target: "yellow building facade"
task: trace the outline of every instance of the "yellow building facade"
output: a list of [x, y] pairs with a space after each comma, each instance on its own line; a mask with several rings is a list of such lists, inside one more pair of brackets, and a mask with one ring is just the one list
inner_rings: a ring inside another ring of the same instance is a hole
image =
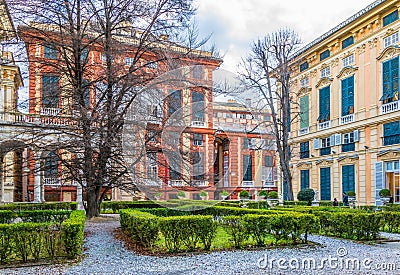
[[295, 196], [302, 188], [311, 188], [318, 191], [318, 199], [325, 200], [342, 199], [343, 192], [355, 191], [357, 203], [364, 205], [382, 204], [378, 192], [385, 188], [389, 189], [395, 203], [400, 203], [400, 125], [399, 76], [399, 65], [400, 47], [399, 40], [400, 22], [399, 17], [400, 1], [392, 0], [378, 0], [368, 6], [312, 42], [301, 50], [295, 58], [291, 90], [299, 101], [291, 106], [292, 114], [298, 114], [297, 122], [291, 127], [293, 182], [293, 189]]

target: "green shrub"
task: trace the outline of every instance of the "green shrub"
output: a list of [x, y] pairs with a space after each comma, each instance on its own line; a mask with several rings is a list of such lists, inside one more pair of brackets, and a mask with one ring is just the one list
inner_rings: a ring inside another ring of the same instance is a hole
[[208, 195], [208, 193], [206, 191], [202, 190], [199, 195], [201, 197], [207, 197]]
[[382, 197], [390, 197], [391, 195], [390, 190], [388, 189], [381, 189], [379, 192], [379, 196]]
[[248, 234], [242, 221], [240, 216], [226, 216], [222, 218], [222, 224], [226, 232], [230, 235], [233, 242], [235, 246], [235, 248], [242, 248], [243, 242], [248, 239]]
[[266, 237], [271, 233], [271, 216], [265, 215], [246, 214], [242, 218], [243, 225], [247, 234], [253, 237], [257, 244], [257, 246], [264, 246]]
[[315, 194], [314, 190], [312, 189], [306, 188], [308, 189], [302, 189], [302, 190], [298, 192], [297, 199], [300, 201], [306, 201], [307, 203], [307, 205], [311, 205], [312, 202], [314, 198]]
[[353, 191], [351, 190], [347, 192], [347, 195], [350, 197], [355, 197], [356, 195], [357, 194]]
[[268, 193], [267, 192], [266, 190], [260, 190], [258, 194], [260, 197], [266, 197]]
[[384, 231], [389, 232], [393, 232], [400, 233], [400, 214], [399, 212], [395, 212], [385, 211], [381, 213], [380, 212], [381, 220], [381, 230]]
[[186, 195], [184, 191], [179, 191], [177, 194], [178, 198], [185, 198]]
[[244, 190], [240, 191], [239, 195], [240, 199], [248, 199], [249, 197], [249, 192], [247, 190]]
[[67, 256], [70, 258], [74, 258], [82, 253], [82, 248], [84, 233], [84, 227], [86, 219], [85, 212], [81, 210], [76, 210], [71, 213], [69, 218], [62, 222], [62, 239], [66, 252]]
[[11, 223], [12, 221], [16, 216], [14, 212], [10, 210], [0, 210], [0, 224], [2, 224]]
[[228, 197], [229, 196], [229, 192], [225, 190], [224, 190], [219, 194], [222, 196]]
[[268, 198], [271, 199], [278, 199], [278, 197], [279, 197], [277, 192], [275, 191], [270, 191], [268, 194]]
[[0, 210], [22, 211], [27, 210], [76, 210], [77, 208], [77, 203], [75, 202], [47, 202], [45, 203], [12, 203], [8, 204], [0, 205]]

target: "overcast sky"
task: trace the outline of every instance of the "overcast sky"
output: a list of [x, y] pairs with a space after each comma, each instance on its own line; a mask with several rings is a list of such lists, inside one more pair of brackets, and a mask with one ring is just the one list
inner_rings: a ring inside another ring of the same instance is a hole
[[299, 35], [305, 43], [310, 42], [370, 4], [374, 0], [335, 0], [333, 5], [327, 1], [317, 0], [305, 0], [301, 1], [297, 0], [195, 0], [198, 8], [198, 12], [196, 18], [201, 34], [205, 35], [211, 33], [213, 34], [211, 40], [224, 56], [222, 68], [236, 73], [236, 66], [242, 56], [246, 55], [249, 49], [250, 43], [256, 39], [276, 30], [283, 27], [288, 27], [297, 31]]

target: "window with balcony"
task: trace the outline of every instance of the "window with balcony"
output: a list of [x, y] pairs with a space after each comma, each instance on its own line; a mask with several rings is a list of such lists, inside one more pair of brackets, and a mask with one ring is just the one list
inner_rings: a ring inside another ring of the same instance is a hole
[[354, 38], [355, 37], [351, 36], [342, 41], [342, 49], [344, 49], [354, 44]]
[[300, 98], [300, 129], [308, 128], [309, 126], [309, 95], [307, 95]]
[[382, 101], [385, 105], [385, 103], [389, 103], [398, 100], [399, 86], [399, 57], [397, 57], [383, 63], [383, 94], [379, 101]]
[[324, 68], [321, 70], [321, 78], [325, 77], [329, 77], [330, 73], [330, 68], [329, 66]]
[[330, 58], [330, 51], [328, 50], [325, 51], [320, 54], [320, 61], [322, 61], [328, 58], [329, 56]]
[[42, 108], [58, 108], [59, 106], [59, 97], [60, 93], [59, 84], [60, 77], [59, 76], [49, 75], [43, 75], [42, 78]]
[[307, 77], [305, 78], [300, 80], [300, 86], [303, 88], [308, 88], [309, 86], [309, 78]]
[[58, 50], [54, 47], [52, 45], [46, 44], [44, 46], [44, 58], [53, 59], [57, 59], [58, 57]]
[[342, 152], [356, 151], [355, 150], [355, 143], [354, 132], [350, 132], [350, 133], [343, 134]]
[[321, 139], [321, 143], [320, 156], [327, 155], [331, 154], [331, 142], [330, 144], [331, 137], [327, 137], [329, 138], [325, 138]]
[[400, 121], [393, 121], [395, 122], [388, 123], [383, 125], [384, 131], [384, 133], [383, 142], [385, 146], [389, 145], [398, 144], [400, 143]]
[[355, 63], [354, 54], [353, 55], [347, 56], [347, 57], [343, 59], [343, 67], [346, 67], [351, 65]]
[[193, 145], [196, 146], [203, 146], [203, 134], [199, 134], [195, 133], [193, 135]]
[[300, 186], [301, 190], [306, 189], [308, 189], [310, 186], [310, 175], [309, 170], [300, 170]]
[[389, 36], [384, 38], [384, 47], [386, 48], [392, 45], [394, 45], [398, 43], [399, 41], [399, 32], [397, 32]]
[[252, 156], [250, 155], [244, 155], [243, 158], [243, 181], [251, 181], [253, 180], [252, 175]]
[[398, 20], [399, 18], [398, 10], [396, 10], [391, 13], [385, 16], [384, 16], [382, 20], [383, 26], [384, 27]]
[[192, 121], [197, 122], [204, 122], [204, 110], [205, 112], [204, 94], [200, 92], [192, 91]]
[[301, 142], [300, 145], [300, 159], [302, 159], [309, 158], [310, 156], [309, 143], [308, 141], [306, 142]]
[[342, 108], [342, 116], [346, 116], [354, 113], [354, 76], [352, 76], [342, 80], [341, 82]]
[[300, 72], [302, 72], [308, 69], [309, 67], [309, 66], [308, 62], [303, 62], [305, 63], [300, 64]]
[[319, 115], [317, 119], [320, 123], [331, 120], [330, 119], [330, 86], [328, 86], [319, 90]]

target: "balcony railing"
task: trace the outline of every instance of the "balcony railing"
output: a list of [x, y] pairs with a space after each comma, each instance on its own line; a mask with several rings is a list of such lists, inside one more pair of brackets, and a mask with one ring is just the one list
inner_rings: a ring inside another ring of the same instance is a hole
[[254, 187], [254, 181], [243, 181], [242, 183], [242, 187]]
[[397, 111], [399, 110], [399, 101], [395, 101], [393, 102], [387, 103], [382, 105], [381, 108], [381, 114], [385, 114]]
[[304, 127], [306, 128], [301, 128], [298, 132], [298, 134], [299, 136], [304, 135], [309, 133], [309, 127]]
[[208, 182], [204, 180], [194, 180], [192, 183], [193, 186], [198, 187], [204, 187], [208, 186]]
[[170, 180], [169, 183], [170, 186], [178, 186], [176, 187], [184, 186], [186, 185], [184, 181], [182, 180]]
[[37, 124], [44, 125], [42, 124], [49, 125], [76, 125], [77, 121], [67, 116], [63, 116], [57, 115], [57, 116], [41, 114], [24, 114], [16, 112], [0, 112], [0, 122], [5, 122], [15, 124], [23, 124], [28, 123]]
[[50, 116], [59, 116], [60, 114], [60, 109], [58, 108], [41, 108], [40, 113], [41, 115]]
[[350, 115], [342, 116], [340, 119], [340, 125], [342, 125], [354, 122], [355, 120], [355, 115], [353, 114], [348, 114]]
[[276, 187], [275, 183], [272, 181], [262, 181], [262, 186], [265, 187]]
[[330, 120], [328, 121], [322, 122], [318, 124], [318, 130], [323, 130], [331, 128], [331, 122]]
[[44, 177], [43, 180], [43, 184], [46, 185], [51, 185], [55, 186], [57, 185], [61, 185], [61, 180], [58, 178], [48, 177]]
[[148, 179], [145, 181], [145, 185], [148, 186], [154, 186], [161, 187], [162, 185], [162, 181], [160, 180], [156, 180]]

